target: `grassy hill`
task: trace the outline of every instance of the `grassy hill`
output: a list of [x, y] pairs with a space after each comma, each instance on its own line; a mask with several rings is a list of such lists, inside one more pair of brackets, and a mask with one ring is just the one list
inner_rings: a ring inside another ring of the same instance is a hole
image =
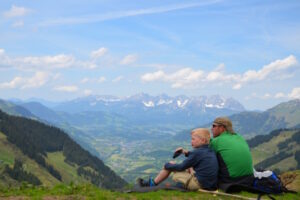
[[296, 157], [300, 152], [300, 129], [281, 129], [270, 132], [270, 134], [257, 136], [247, 141], [250, 146], [254, 164], [256, 168], [268, 169], [280, 171], [282, 172], [292, 170], [299, 169], [300, 165], [300, 159]]
[[125, 186], [126, 182], [118, 176], [106, 166], [99, 159], [83, 149], [66, 134], [59, 129], [39, 122], [21, 117], [11, 116], [0, 111], [0, 183], [3, 185], [11, 184], [12, 185], [17, 185], [22, 181], [26, 181], [30, 182], [37, 179], [42, 185], [51, 186], [61, 183], [91, 183], [104, 188], [119, 188]]

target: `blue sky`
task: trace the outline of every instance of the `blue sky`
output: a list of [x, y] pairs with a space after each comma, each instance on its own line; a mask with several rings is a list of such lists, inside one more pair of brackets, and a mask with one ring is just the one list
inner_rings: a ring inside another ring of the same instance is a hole
[[16, 98], [27, 99], [32, 97], [55, 101], [61, 101], [89, 95], [106, 95], [127, 96], [142, 92], [154, 95], [165, 93], [171, 96], [182, 95], [194, 96], [218, 94], [237, 99], [248, 109], [267, 109], [281, 102], [300, 97], [300, 23], [300, 1], [231, 1], [227, 0], [187, 1], [168, 0], [162, 1], [129, 1], [119, 0], [85, 1], [69, 0], [60, 2], [27, 0], [23, 1], [7, 1], [1, 1], [0, 10], [0, 97], [5, 99]]

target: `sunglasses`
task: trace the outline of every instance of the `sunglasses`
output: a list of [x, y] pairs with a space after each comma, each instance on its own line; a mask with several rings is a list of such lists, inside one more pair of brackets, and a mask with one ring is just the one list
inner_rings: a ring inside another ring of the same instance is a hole
[[220, 125], [213, 124], [212, 127], [214, 128], [220, 126]]

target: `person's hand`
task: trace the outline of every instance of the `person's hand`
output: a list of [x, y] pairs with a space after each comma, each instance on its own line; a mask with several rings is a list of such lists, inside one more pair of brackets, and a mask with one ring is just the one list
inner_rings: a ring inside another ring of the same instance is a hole
[[178, 147], [175, 151], [175, 152], [179, 151], [183, 151], [183, 148], [182, 147]]
[[174, 159], [180, 155], [183, 151], [183, 149], [184, 148], [180, 147], [176, 149], [173, 155], [173, 159]]
[[183, 147], [179, 147], [174, 151], [176, 152], [180, 152], [184, 154], [185, 154], [186, 157], [188, 155], [188, 151], [182, 148]]

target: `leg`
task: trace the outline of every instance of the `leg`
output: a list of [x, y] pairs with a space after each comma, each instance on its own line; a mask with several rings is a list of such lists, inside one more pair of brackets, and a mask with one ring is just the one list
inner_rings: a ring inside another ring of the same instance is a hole
[[171, 171], [164, 169], [162, 170], [161, 170], [159, 174], [158, 174], [154, 180], [155, 184], [157, 185], [162, 182], [166, 179], [167, 179], [171, 172]]

